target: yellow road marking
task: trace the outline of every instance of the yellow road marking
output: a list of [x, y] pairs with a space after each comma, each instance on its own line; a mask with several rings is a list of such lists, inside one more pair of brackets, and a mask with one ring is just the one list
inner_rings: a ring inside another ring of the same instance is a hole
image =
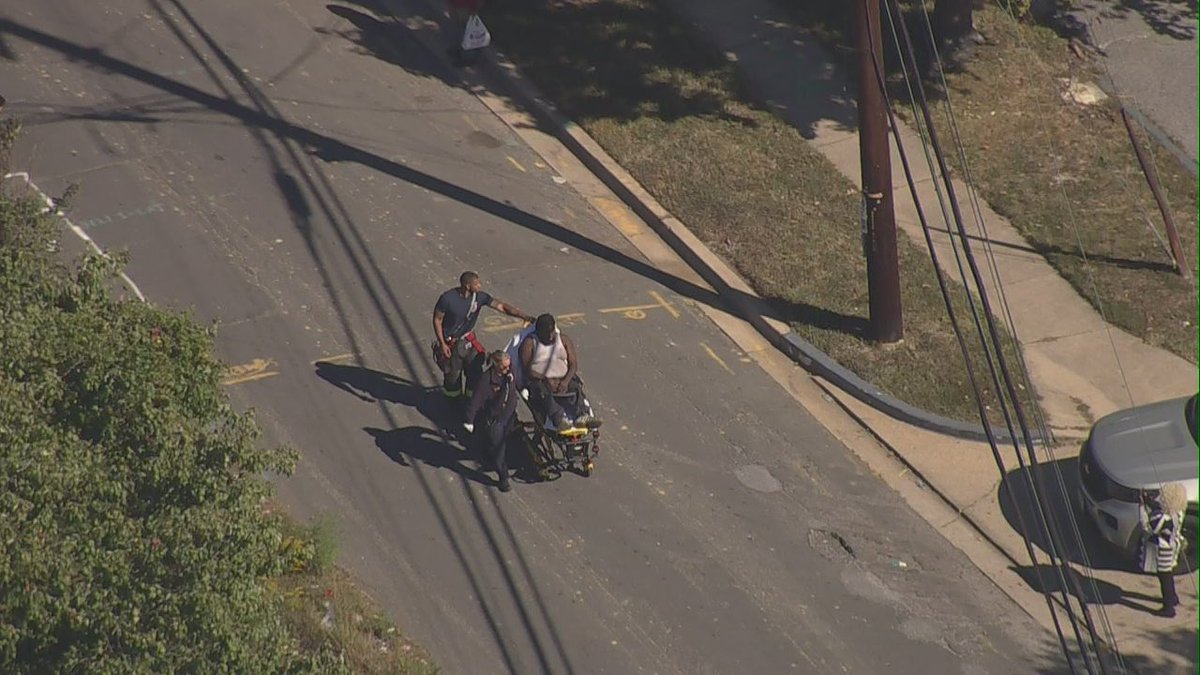
[[680, 315], [676, 309], [669, 303], [656, 291], [649, 291], [650, 295], [656, 299], [660, 304], [664, 308], [676, 319], [680, 318]]
[[227, 379], [221, 382], [223, 385], [230, 386], [267, 378], [275, 376], [280, 373], [276, 371], [269, 371], [240, 377]]
[[576, 313], [557, 315], [556, 318], [556, 327], [567, 328], [580, 324], [585, 323], [585, 314], [581, 312], [582, 313]]
[[346, 354], [341, 354], [322, 358], [312, 361], [312, 365], [316, 365], [320, 363], [336, 363], [353, 359], [357, 356], [353, 353], [344, 353]]
[[[487, 332], [519, 331], [527, 325], [522, 321], [510, 321], [505, 317], [485, 317], [484, 326], [481, 330]], [[567, 314], [555, 315], [557, 328], [567, 328], [585, 322], [585, 314], [581, 312]]]
[[517, 332], [524, 328], [526, 324], [521, 321], [498, 324], [488, 325], [481, 330], [489, 333], [510, 331]]
[[735, 373], [729, 366], [708, 344], [701, 342], [702, 347], [710, 357], [720, 365], [724, 369], [731, 374]]
[[525, 326], [523, 321], [518, 320], [514, 321], [506, 316], [488, 316], [483, 318], [483, 326], [480, 330], [487, 332], [500, 332], [509, 330], [518, 331]]
[[638, 320], [646, 318], [646, 314], [645, 310], [659, 308], [661, 305], [654, 304], [646, 305], [601, 309], [599, 313], [622, 313], [626, 318]]
[[[680, 312], [658, 292], [649, 290], [649, 294], [657, 302], [650, 304], [607, 308], [596, 310], [602, 314], [620, 313], [627, 319], [639, 320], [647, 318], [647, 310], [663, 309], [677, 319], [681, 316]], [[506, 316], [488, 316], [482, 318], [482, 326], [479, 330], [486, 333], [515, 332], [519, 331], [525, 327], [524, 322], [512, 319]], [[557, 326], [561, 328], [568, 328], [575, 325], [586, 323], [586, 314], [581, 312], [556, 315]], [[345, 355], [337, 358], [348, 358], [353, 355]], [[328, 361], [333, 359], [322, 359]]]
[[637, 218], [621, 203], [608, 198], [598, 197], [588, 199], [591, 204], [624, 235], [630, 237], [644, 233], [643, 223]]
[[276, 363], [270, 359], [255, 359], [248, 363], [230, 367], [221, 383], [225, 385], [233, 385], [265, 378], [280, 374], [278, 372], [267, 370]]
[[524, 173], [527, 173], [527, 171], [516, 159], [511, 156], [506, 155], [509, 162], [519, 170]]
[[654, 304], [601, 309], [599, 313], [622, 313], [626, 318], [639, 320], [646, 318], [646, 310], [662, 308], [671, 314], [677, 320], [680, 316], [679, 312], [658, 293], [654, 291], [649, 291], [649, 294], [658, 302]]

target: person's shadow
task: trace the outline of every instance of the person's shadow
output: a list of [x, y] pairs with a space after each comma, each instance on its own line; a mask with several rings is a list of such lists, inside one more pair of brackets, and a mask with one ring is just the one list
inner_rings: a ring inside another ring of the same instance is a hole
[[[419, 425], [390, 430], [368, 427], [364, 429], [374, 440], [378, 448], [394, 461], [403, 466], [412, 466], [413, 460], [429, 466], [451, 470], [464, 478], [484, 485], [497, 486], [499, 481], [486, 472], [495, 472], [495, 461], [477, 450], [478, 444], [465, 435], [458, 441], [444, 433], [431, 430]], [[509, 441], [506, 455], [511, 477], [515, 481], [526, 483], [537, 483], [536, 469], [529, 454], [526, 437], [514, 429]]]
[[[418, 461], [425, 465], [449, 469], [468, 479], [489, 486], [497, 483], [482, 470], [494, 471], [494, 462], [478, 450], [479, 444], [461, 427], [464, 401], [447, 399], [438, 386], [426, 387], [388, 373], [359, 366], [318, 361], [315, 373], [324, 380], [366, 402], [377, 403], [381, 401], [411, 407], [428, 420], [434, 428], [418, 425], [389, 430], [376, 428], [363, 429], [374, 438], [376, 446], [394, 461], [404, 466], [412, 466], [412, 461]], [[507, 461], [514, 480], [527, 483], [536, 482], [536, 469], [532, 462], [528, 437], [515, 429], [508, 443]]]
[[404, 466], [412, 466], [413, 460], [432, 467], [450, 469], [464, 478], [484, 485], [493, 486], [497, 483], [481, 470], [477, 454], [469, 451], [445, 436], [422, 426], [410, 426], [402, 428], [389, 430], [368, 427], [364, 429], [374, 440], [378, 448], [394, 461]]
[[441, 392], [438, 386], [423, 386], [392, 374], [359, 366], [322, 362], [316, 362], [316, 374], [324, 380], [366, 402], [376, 403], [380, 401], [397, 404], [412, 408], [444, 430], [448, 430], [455, 426], [455, 413], [462, 407], [455, 404], [462, 402], [447, 399]]
[[1079, 574], [1073, 570], [1063, 572], [1064, 578], [1059, 577], [1058, 569], [1048, 564], [1041, 564], [1035, 567], [1029, 565], [1015, 566], [1011, 567], [1034, 590], [1041, 593], [1061, 593], [1064, 587], [1063, 582], [1065, 580], [1067, 593], [1091, 605], [1121, 605], [1149, 613], [1156, 611], [1161, 603], [1161, 597], [1125, 590], [1116, 585], [1093, 577], [1089, 578]]

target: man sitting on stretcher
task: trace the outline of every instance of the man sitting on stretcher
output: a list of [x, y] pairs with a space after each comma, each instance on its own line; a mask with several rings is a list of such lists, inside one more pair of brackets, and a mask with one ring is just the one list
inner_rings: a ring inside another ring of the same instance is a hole
[[[586, 414], [582, 405], [583, 400], [582, 383], [578, 375], [578, 363], [574, 344], [568, 337], [557, 329], [554, 317], [549, 314], [541, 314], [535, 321], [534, 330], [521, 341], [519, 348], [520, 361], [528, 387], [531, 404], [563, 433], [577, 427], [594, 428], [600, 426], [600, 421]], [[563, 402], [569, 403], [570, 411], [564, 410]]]

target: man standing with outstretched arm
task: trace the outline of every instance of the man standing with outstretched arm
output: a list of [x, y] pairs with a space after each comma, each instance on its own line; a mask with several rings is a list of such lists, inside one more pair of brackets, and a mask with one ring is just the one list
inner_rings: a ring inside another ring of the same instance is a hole
[[485, 351], [474, 335], [474, 330], [480, 311], [485, 306], [529, 323], [534, 319], [518, 309], [495, 298], [482, 290], [482, 284], [478, 274], [471, 271], [461, 273], [459, 287], [448, 290], [440, 296], [434, 308], [432, 322], [436, 341], [433, 346], [435, 359], [444, 374], [443, 391], [448, 397], [461, 396], [464, 368], [467, 372], [467, 389], [472, 387]]

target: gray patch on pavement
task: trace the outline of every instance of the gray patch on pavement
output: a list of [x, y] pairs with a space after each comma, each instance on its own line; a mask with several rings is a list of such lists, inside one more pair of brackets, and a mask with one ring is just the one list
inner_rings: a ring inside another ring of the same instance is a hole
[[773, 476], [767, 468], [761, 465], [746, 465], [735, 469], [734, 473], [739, 482], [751, 489], [766, 493], [776, 492], [782, 489], [782, 483]]
[[841, 575], [842, 583], [851, 594], [868, 600], [905, 609], [901, 595], [889, 586], [878, 576], [869, 570], [857, 565], [845, 567]]
[[958, 657], [979, 652], [978, 629], [971, 620], [948, 624], [929, 614], [922, 602], [908, 602], [901, 593], [887, 584], [883, 579], [870, 570], [858, 564], [846, 566], [841, 575], [841, 580], [851, 594], [878, 603], [891, 606], [899, 612], [903, 618], [898, 627], [901, 633], [911, 640], [939, 646]]
[[900, 629], [903, 634], [910, 639], [929, 643], [938, 644], [943, 643], [943, 631], [939, 626], [928, 620], [918, 617], [910, 616], [901, 623]]
[[466, 140], [468, 144], [476, 147], [480, 147], [494, 149], [502, 147], [505, 143], [491, 135], [481, 131], [473, 131], [466, 135]]

